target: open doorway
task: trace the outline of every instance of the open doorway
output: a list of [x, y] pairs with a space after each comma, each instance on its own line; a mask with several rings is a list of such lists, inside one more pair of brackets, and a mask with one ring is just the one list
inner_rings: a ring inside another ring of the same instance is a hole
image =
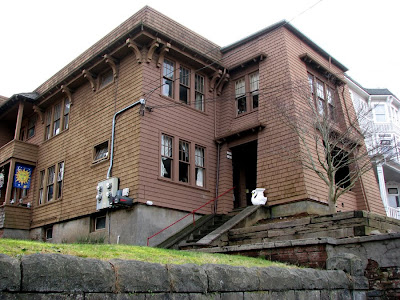
[[234, 203], [234, 208], [238, 208], [245, 207], [251, 204], [251, 192], [256, 188], [257, 176], [257, 140], [250, 142], [237, 146], [231, 148], [232, 153], [233, 175], [233, 184], [235, 187], [234, 194], [235, 198]]

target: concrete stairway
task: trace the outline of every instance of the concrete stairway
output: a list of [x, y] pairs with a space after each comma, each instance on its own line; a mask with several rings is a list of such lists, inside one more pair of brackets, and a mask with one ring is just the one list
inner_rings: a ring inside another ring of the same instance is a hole
[[240, 245], [280, 241], [285, 241], [302, 239], [330, 237], [339, 239], [344, 238], [377, 234], [400, 232], [400, 221], [393, 219], [361, 211], [352, 211], [328, 215], [318, 216], [306, 216], [298, 218], [276, 219], [265, 220], [253, 226], [233, 229], [229, 230], [227, 245]]
[[232, 215], [205, 215], [196, 221], [195, 225], [190, 224], [183, 229], [172, 236], [158, 245], [159, 248], [180, 249], [181, 245], [193, 244], [222, 225], [230, 219], [232, 218]]

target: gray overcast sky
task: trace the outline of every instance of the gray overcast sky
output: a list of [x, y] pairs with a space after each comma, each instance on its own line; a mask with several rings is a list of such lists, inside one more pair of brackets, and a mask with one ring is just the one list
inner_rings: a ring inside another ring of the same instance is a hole
[[400, 0], [323, 0], [310, 9], [319, 0], [300, 0], [228, 1], [204, 0], [200, 1], [160, 0], [111, 0], [71, 0], [67, 1], [45, 0], [14, 0], [0, 2], [0, 56], [2, 61], [0, 75], [0, 95], [9, 97], [13, 94], [32, 91], [97, 41], [144, 6], [148, 5], [215, 43], [221, 46], [225, 46], [283, 19], [290, 20], [294, 26], [349, 69], [348, 74], [366, 88], [387, 88], [400, 98], [400, 21]]

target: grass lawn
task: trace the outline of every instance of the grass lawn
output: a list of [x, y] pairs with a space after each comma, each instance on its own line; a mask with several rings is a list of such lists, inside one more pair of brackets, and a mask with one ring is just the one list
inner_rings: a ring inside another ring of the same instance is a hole
[[266, 267], [270, 266], [289, 267], [281, 263], [271, 262], [261, 258], [253, 258], [235, 255], [213, 254], [204, 253], [162, 249], [149, 247], [111, 244], [56, 244], [24, 240], [0, 239], [0, 253], [15, 257], [37, 253], [57, 253], [70, 255], [87, 258], [92, 258], [106, 260], [118, 258], [121, 259], [127, 259], [165, 264], [180, 264], [191, 263], [200, 265], [205, 264], [223, 264], [235, 266], [254, 267]]

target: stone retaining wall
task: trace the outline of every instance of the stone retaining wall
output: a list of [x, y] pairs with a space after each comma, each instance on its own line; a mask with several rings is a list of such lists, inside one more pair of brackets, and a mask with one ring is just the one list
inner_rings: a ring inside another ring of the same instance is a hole
[[[347, 274], [341, 270], [324, 270], [270, 267], [266, 268], [249, 268], [220, 265], [165, 265], [115, 259], [108, 261], [103, 261], [56, 254], [36, 254], [24, 256], [19, 260], [0, 253], [0, 299], [119, 299], [222, 299], [309, 299], [364, 299], [368, 285], [367, 279], [356, 272], [351, 271]], [[336, 263], [332, 269], [340, 269]]]

